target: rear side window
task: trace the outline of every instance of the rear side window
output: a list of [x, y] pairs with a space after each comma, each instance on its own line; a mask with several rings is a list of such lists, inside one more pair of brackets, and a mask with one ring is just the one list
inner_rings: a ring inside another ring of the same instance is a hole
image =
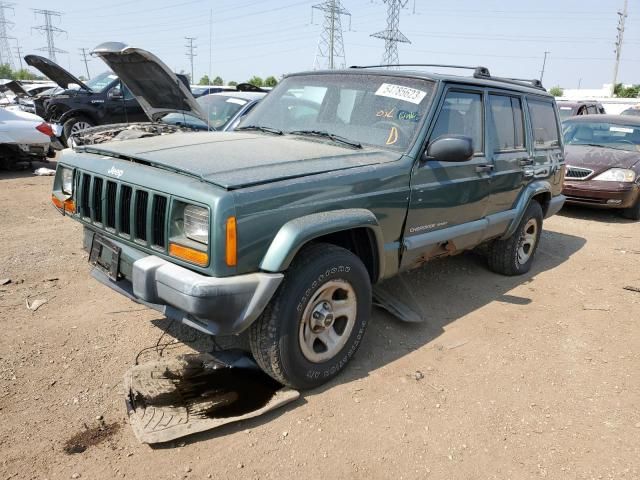
[[446, 135], [463, 135], [471, 138], [473, 141], [474, 152], [483, 152], [482, 94], [476, 93], [451, 91], [447, 93], [443, 106], [438, 114], [438, 118], [431, 136], [431, 141]]
[[556, 119], [553, 103], [544, 101], [528, 99], [528, 107], [532, 125], [534, 142], [535, 148], [551, 148], [560, 146], [559, 135], [559, 131]]
[[523, 118], [521, 102], [519, 98], [501, 95], [490, 95], [489, 99], [493, 133], [493, 143], [495, 152], [524, 149]]

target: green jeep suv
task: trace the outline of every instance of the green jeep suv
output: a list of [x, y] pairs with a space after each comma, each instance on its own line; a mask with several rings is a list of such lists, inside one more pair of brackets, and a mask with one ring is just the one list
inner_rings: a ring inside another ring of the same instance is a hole
[[470, 76], [424, 73], [423, 65], [407, 70], [365, 67], [289, 75], [249, 114], [235, 133], [184, 133], [77, 147], [64, 151], [57, 168], [51, 198], [56, 208], [84, 225], [84, 245], [94, 266], [93, 276], [111, 288], [178, 321], [211, 335], [248, 334], [252, 353], [261, 368], [279, 382], [297, 388], [311, 388], [330, 380], [343, 369], [362, 342], [372, 306], [372, 285], [437, 258], [485, 244], [489, 268], [504, 275], [517, 275], [529, 271], [539, 242], [544, 219], [558, 212], [563, 204], [564, 153], [555, 100], [536, 82], [493, 77], [485, 67], [477, 67]]

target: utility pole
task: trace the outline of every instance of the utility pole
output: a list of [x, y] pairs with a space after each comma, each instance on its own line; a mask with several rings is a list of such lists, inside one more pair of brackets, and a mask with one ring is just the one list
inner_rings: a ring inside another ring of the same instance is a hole
[[623, 11], [618, 11], [617, 13], [619, 17], [617, 30], [618, 32], [616, 41], [615, 45], [616, 47], [614, 51], [615, 53], [615, 61], [613, 79], [611, 94], [613, 98], [617, 81], [619, 65], [621, 56], [625, 27], [626, 19], [628, 15], [627, 12], [628, 2], [629, 1], [625, 0], [624, 3]]
[[196, 37], [183, 37], [189, 42], [186, 46], [187, 50], [186, 55], [190, 60], [191, 72], [190, 83], [195, 84], [194, 73], [194, 56], [197, 56], [194, 52], [194, 48], [196, 48], [193, 43], [194, 40], [196, 40]]
[[16, 51], [16, 55], [19, 61], [20, 69], [21, 70], [23, 70], [22, 57], [22, 53], [20, 45], [17, 43], [17, 39], [16, 41], [16, 45], [15, 49]]
[[0, 0], [0, 65], [8, 65], [13, 70], [14, 67], [13, 58], [9, 42], [10, 37], [7, 34], [7, 29], [13, 27], [14, 23], [5, 19], [5, 9], [9, 9], [13, 10], [12, 6], [15, 3], [8, 3]]
[[398, 48], [398, 43], [411, 43], [409, 39], [399, 31], [399, 24], [400, 10], [407, 5], [408, 0], [382, 0], [388, 4], [387, 15], [387, 28], [369, 36], [385, 40], [385, 50], [382, 61], [383, 65], [396, 65], [399, 63]]
[[49, 60], [56, 61], [56, 53], [67, 53], [66, 51], [56, 48], [54, 42], [54, 35], [62, 33], [66, 33], [66, 31], [52, 25], [52, 17], [61, 17], [62, 13], [50, 10], [35, 9], [33, 10], [36, 15], [40, 14], [44, 16], [44, 20], [45, 24], [37, 27], [31, 27], [33, 29], [41, 31], [45, 33], [47, 40], [47, 46], [36, 50], [47, 51]]
[[343, 68], [346, 66], [346, 60], [343, 41], [342, 20], [342, 16], [351, 16], [350, 12], [342, 6], [341, 0], [327, 0], [322, 3], [312, 6], [312, 23], [313, 21], [313, 10], [320, 10], [324, 15], [323, 26], [318, 45], [313, 68], [317, 70], [323, 68], [335, 69], [336, 67]]
[[87, 75], [87, 79], [91, 79], [88, 67], [88, 61], [90, 61], [88, 58], [89, 55], [86, 48], [80, 48], [80, 54], [83, 59], [83, 61], [85, 65]]
[[544, 57], [542, 66], [540, 78], [540, 82], [542, 82], [545, 71], [547, 56], [552, 52], [548, 51], [545, 51], [544, 53]]

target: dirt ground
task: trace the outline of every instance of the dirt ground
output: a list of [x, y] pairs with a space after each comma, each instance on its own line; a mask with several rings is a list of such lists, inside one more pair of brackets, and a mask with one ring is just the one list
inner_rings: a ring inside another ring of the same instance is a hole
[[[90, 277], [86, 254], [81, 249], [81, 227], [49, 206], [51, 177], [0, 172], [0, 277], [12, 281], [0, 289], [0, 479], [117, 478], [320, 479], [529, 479], [639, 479], [640, 471], [640, 294], [623, 288], [640, 285], [640, 224], [627, 221], [613, 213], [571, 208], [547, 221], [534, 269], [524, 277], [508, 278], [490, 273], [479, 255], [468, 254], [431, 264], [404, 277], [429, 318], [426, 324], [404, 324], [376, 309], [361, 349], [345, 372], [328, 386], [304, 393], [299, 401], [270, 414], [155, 449], [138, 443], [127, 423], [121, 379], [142, 349], [180, 339], [161, 350], [165, 356], [189, 350], [210, 351], [211, 341], [119, 296]], [[96, 440], [79, 454], [70, 442], [84, 435]], [[152, 348], [140, 353], [140, 361], [156, 359], [159, 349]], [[28, 310], [24, 301], [47, 300], [37, 311]], [[94, 435], [101, 422], [106, 426], [102, 437]]]

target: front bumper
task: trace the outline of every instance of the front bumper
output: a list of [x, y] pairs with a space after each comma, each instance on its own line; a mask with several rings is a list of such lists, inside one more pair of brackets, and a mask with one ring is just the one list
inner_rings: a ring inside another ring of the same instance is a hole
[[139, 252], [133, 253], [130, 247], [122, 246], [121, 271], [124, 278], [114, 281], [100, 269], [95, 268], [91, 274], [103, 284], [137, 302], [159, 311], [168, 318], [181, 322], [205, 333], [213, 335], [231, 335], [243, 332], [257, 319], [273, 296], [285, 275], [278, 273], [270, 273], [260, 272], [229, 277], [210, 277], [199, 274], [153, 255], [145, 256]]
[[565, 181], [562, 192], [567, 198], [566, 203], [591, 206], [602, 208], [628, 208], [634, 205], [640, 196], [640, 186], [636, 183], [619, 183], [596, 181]]

